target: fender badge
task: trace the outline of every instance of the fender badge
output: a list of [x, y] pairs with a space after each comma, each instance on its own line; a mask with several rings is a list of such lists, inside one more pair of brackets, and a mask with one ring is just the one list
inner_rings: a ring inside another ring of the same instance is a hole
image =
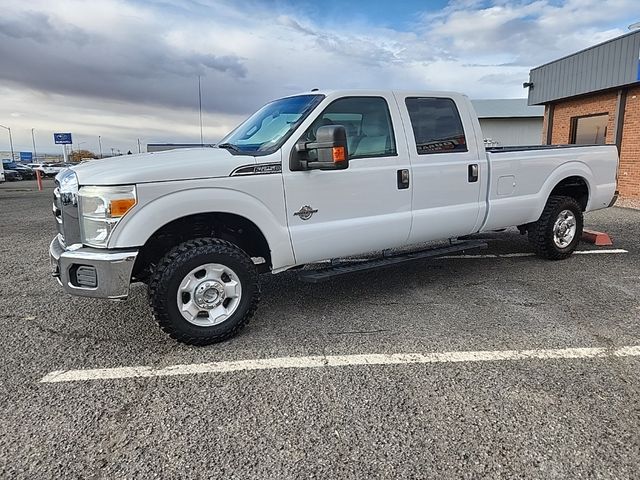
[[318, 212], [318, 210], [316, 209], [312, 209], [312, 207], [305, 205], [298, 211], [294, 213], [294, 216], [299, 216], [301, 220], [305, 220], [304, 221], [308, 220], [312, 217], [314, 213]]

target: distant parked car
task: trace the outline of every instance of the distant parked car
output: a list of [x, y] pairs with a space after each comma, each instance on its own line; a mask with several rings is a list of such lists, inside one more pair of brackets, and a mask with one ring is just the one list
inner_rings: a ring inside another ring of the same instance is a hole
[[24, 179], [35, 179], [36, 175], [35, 171], [31, 168], [27, 166], [23, 165], [18, 165], [18, 168], [13, 170], [16, 170], [22, 175]]
[[36, 170], [39, 170], [43, 176], [44, 174], [43, 169], [44, 163], [30, 163], [26, 165], [33, 170], [35, 174]]
[[35, 170], [39, 170], [43, 176], [48, 177], [54, 177], [61, 171], [68, 167], [64, 164], [60, 163], [33, 163], [27, 165]]
[[23, 180], [23, 179], [22, 175], [18, 172], [14, 170], [6, 170], [5, 168], [4, 172], [6, 181], [18, 181]]
[[21, 165], [11, 161], [3, 160], [2, 164], [4, 169], [12, 170], [17, 171], [21, 175], [23, 179], [35, 179], [35, 171], [31, 168], [25, 165]]

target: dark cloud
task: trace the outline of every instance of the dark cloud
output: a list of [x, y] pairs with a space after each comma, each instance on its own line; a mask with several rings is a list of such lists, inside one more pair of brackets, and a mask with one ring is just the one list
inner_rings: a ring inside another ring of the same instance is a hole
[[8, 37], [11, 39], [24, 40], [29, 39], [42, 44], [53, 41], [68, 41], [80, 46], [88, 41], [88, 35], [80, 29], [72, 25], [65, 25], [63, 28], [56, 26], [46, 14], [35, 12], [24, 12], [16, 18], [4, 17], [0, 18], [0, 36]]
[[223, 72], [227, 72], [238, 78], [246, 77], [247, 73], [247, 69], [239, 58], [234, 56], [224, 56], [218, 57], [214, 55], [194, 55], [186, 59], [186, 62], [196, 68], [203, 66], [207, 68]]
[[215, 45], [211, 46], [212, 53], [178, 51], [167, 43], [159, 26], [142, 24], [138, 29], [110, 34], [104, 31], [84, 30], [69, 24], [62, 24], [41, 13], [26, 13], [13, 18], [0, 20], [0, 56], [3, 66], [0, 70], [0, 79], [20, 86], [51, 93], [106, 98], [124, 102], [138, 102], [175, 107], [194, 107], [194, 90], [198, 75], [202, 76], [204, 86], [215, 86], [217, 91], [225, 90], [227, 94], [219, 96], [205, 95], [205, 109], [230, 112], [247, 112], [246, 95], [227, 95], [241, 90], [240, 82], [247, 78], [248, 70], [243, 59], [232, 55], [215, 55]]

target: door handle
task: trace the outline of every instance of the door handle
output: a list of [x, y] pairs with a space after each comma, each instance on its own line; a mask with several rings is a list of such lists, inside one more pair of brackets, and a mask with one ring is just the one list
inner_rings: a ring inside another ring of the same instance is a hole
[[409, 170], [407, 169], [400, 169], [402, 170], [397, 170], [397, 185], [398, 189], [407, 189], [409, 188], [410, 180]]
[[468, 181], [469, 183], [473, 183], [478, 181], [479, 173], [479, 169], [478, 164], [470, 164], [468, 167]]

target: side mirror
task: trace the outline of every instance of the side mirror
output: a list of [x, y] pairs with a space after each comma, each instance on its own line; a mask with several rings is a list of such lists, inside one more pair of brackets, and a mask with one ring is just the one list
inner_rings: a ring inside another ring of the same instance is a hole
[[[318, 128], [315, 142], [299, 142], [295, 147], [291, 154], [290, 163], [291, 170], [295, 171], [316, 169], [325, 170], [336, 170], [345, 169], [349, 166], [347, 139], [345, 127], [341, 125], [326, 125]], [[310, 158], [309, 152], [313, 150], [317, 151], [317, 158]]]

